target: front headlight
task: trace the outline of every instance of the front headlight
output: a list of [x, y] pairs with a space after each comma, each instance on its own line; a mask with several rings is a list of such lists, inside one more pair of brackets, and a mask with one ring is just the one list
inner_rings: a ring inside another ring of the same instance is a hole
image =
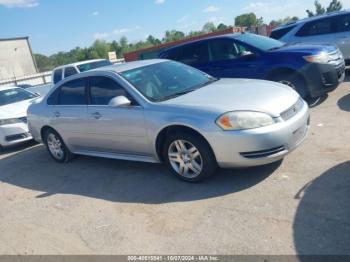
[[236, 111], [234, 112], [229, 112], [219, 117], [216, 121], [217, 125], [224, 130], [240, 130], [257, 128], [266, 126], [271, 125], [275, 123], [274, 119], [269, 115], [265, 113], [249, 111]]
[[0, 126], [14, 124], [18, 123], [25, 122], [24, 119], [25, 118], [15, 118], [11, 119], [0, 119]]
[[304, 58], [307, 62], [314, 63], [318, 63], [325, 64], [329, 62], [330, 58], [328, 54], [329, 53], [323, 52], [319, 53], [321, 54], [309, 56], [304, 56]]

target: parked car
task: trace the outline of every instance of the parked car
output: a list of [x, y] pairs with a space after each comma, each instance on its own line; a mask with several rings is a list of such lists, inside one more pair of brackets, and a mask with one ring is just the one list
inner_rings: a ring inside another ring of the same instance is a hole
[[89, 60], [75, 63], [62, 66], [55, 68], [52, 73], [52, 83], [55, 84], [64, 79], [70, 76], [83, 72], [101, 67], [111, 65], [113, 64], [108, 60], [104, 59], [96, 59], [94, 60]]
[[246, 33], [240, 34], [232, 34], [209, 38], [180, 45], [169, 49], [160, 54], [161, 58], [176, 60], [195, 67], [215, 77], [265, 79], [283, 83], [293, 88], [304, 98], [309, 96], [313, 97], [317, 97], [333, 90], [344, 80], [345, 72], [344, 60], [340, 52], [336, 47], [329, 45], [320, 46], [312, 45], [287, 45], [283, 42], [262, 36]]
[[344, 57], [347, 65], [350, 65], [350, 11], [342, 11], [305, 19], [279, 27], [272, 31], [271, 37], [289, 43], [330, 43], [338, 46]]
[[74, 154], [158, 163], [163, 161], [175, 175], [187, 181], [199, 181], [214, 173], [216, 167], [255, 166], [274, 162], [280, 160], [297, 147], [306, 137], [309, 127], [309, 117], [308, 106], [295, 91], [284, 85], [268, 81], [227, 79], [216, 79], [196, 69], [177, 62], [165, 60], [143, 60], [98, 69], [70, 77], [57, 84], [45, 98], [32, 104], [28, 110], [29, 127], [35, 140], [43, 141], [54, 160], [61, 163], [67, 161]]
[[38, 98], [38, 95], [30, 92], [22, 88], [18, 87], [1, 87], [0, 90], [0, 147], [5, 147], [13, 145], [27, 141], [33, 139], [28, 129], [27, 120], [27, 110], [31, 102], [37, 98]]

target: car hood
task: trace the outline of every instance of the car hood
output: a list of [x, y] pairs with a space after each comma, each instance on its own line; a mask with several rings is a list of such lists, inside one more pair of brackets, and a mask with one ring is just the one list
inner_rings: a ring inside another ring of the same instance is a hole
[[29, 99], [31, 100], [27, 100], [19, 102], [6, 105], [2, 106], [0, 106], [0, 119], [7, 119], [14, 118], [23, 117], [27, 116], [27, 110], [30, 104], [32, 103], [33, 99]]
[[245, 110], [263, 112], [267, 113], [274, 117], [278, 117], [281, 113], [296, 103], [299, 98], [299, 95], [289, 87], [275, 82], [261, 80], [241, 79], [220, 79], [220, 80], [190, 93], [162, 102], [164, 104], [175, 106], [198, 108], [204, 110], [213, 110], [222, 113], [230, 111], [238, 111]]
[[310, 43], [306, 44], [298, 43], [294, 43], [296, 44], [292, 44], [286, 45], [278, 49], [271, 51], [274, 52], [278, 53], [281, 52], [300, 52], [305, 53], [317, 54], [321, 52], [333, 52], [337, 50], [337, 47], [333, 46], [335, 45], [325, 44], [319, 44], [321, 43], [315, 44]]

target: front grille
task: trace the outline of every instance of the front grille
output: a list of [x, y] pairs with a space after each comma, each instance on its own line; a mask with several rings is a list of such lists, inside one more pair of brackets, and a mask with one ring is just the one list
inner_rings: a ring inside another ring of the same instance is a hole
[[342, 54], [340, 50], [339, 50], [332, 52], [328, 54], [330, 58], [329, 63], [330, 64], [332, 64], [335, 68], [337, 72], [338, 76], [338, 79], [341, 78], [345, 70], [345, 62]]
[[5, 140], [8, 142], [10, 142], [18, 140], [24, 139], [28, 137], [29, 137], [29, 133], [20, 133], [22, 134], [10, 135], [5, 137]]
[[258, 151], [248, 152], [240, 153], [243, 157], [251, 159], [262, 158], [272, 156], [282, 152], [286, 150], [284, 146], [280, 146], [278, 147], [266, 150]]
[[304, 103], [302, 99], [300, 98], [293, 106], [289, 108], [285, 111], [280, 114], [283, 120], [286, 121], [292, 118], [299, 113], [302, 108]]

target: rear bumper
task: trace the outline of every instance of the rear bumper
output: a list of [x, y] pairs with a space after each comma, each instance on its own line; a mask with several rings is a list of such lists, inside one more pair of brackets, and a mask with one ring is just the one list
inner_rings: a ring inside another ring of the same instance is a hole
[[239, 131], [221, 131], [205, 134], [206, 138], [213, 150], [219, 166], [224, 168], [231, 167], [245, 167], [262, 165], [275, 162], [283, 158], [299, 146], [307, 136], [309, 129], [310, 116], [307, 104], [304, 102], [303, 107], [299, 113], [289, 120], [280, 122], [270, 126], [255, 129]]
[[0, 126], [0, 145], [5, 147], [10, 146], [28, 141], [33, 139], [28, 129], [28, 128], [27, 124], [23, 123], [18, 123], [16, 124], [7, 125], [3, 126]]
[[307, 83], [308, 89], [311, 97], [317, 97], [325, 94], [330, 92], [334, 90], [344, 81], [345, 75], [345, 64], [341, 64], [336, 67], [330, 64], [319, 64], [313, 63], [315, 64], [308, 64], [303, 67], [299, 72], [303, 75]]

